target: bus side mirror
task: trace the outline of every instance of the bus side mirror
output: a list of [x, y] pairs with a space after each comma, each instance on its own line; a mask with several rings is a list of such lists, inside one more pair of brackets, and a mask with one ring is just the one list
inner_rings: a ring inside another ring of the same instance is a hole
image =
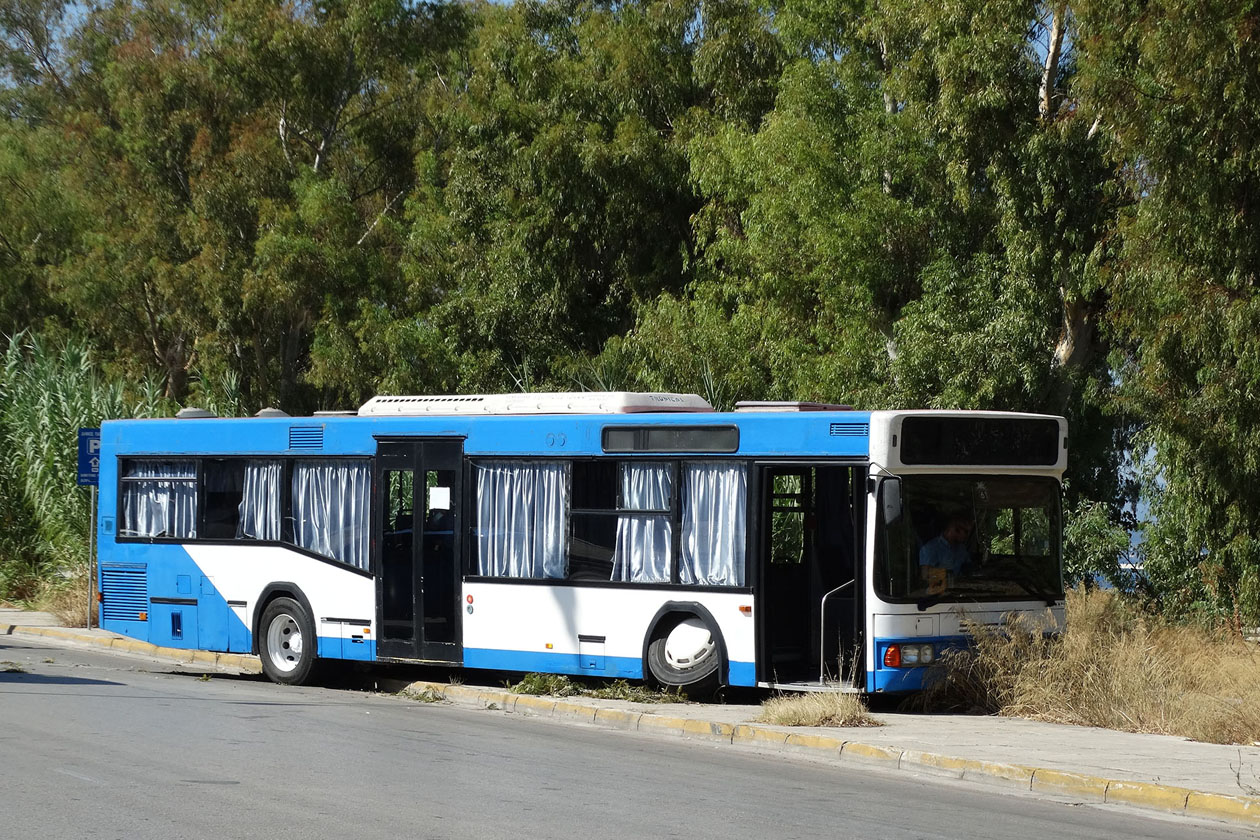
[[891, 525], [903, 516], [902, 488], [901, 478], [894, 476], [883, 479], [880, 485], [880, 498], [882, 506], [883, 518], [885, 525]]

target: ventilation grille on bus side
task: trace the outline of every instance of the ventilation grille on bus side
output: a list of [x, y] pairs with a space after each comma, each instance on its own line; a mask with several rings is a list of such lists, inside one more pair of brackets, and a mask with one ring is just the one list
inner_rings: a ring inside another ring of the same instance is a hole
[[141, 620], [141, 613], [146, 613], [148, 609], [146, 566], [103, 566], [101, 568], [101, 620], [133, 621]]
[[866, 437], [869, 432], [868, 424], [862, 423], [830, 423], [829, 436], [848, 437]]
[[294, 426], [289, 429], [289, 450], [318, 451], [323, 450], [323, 442], [324, 430], [322, 426]]

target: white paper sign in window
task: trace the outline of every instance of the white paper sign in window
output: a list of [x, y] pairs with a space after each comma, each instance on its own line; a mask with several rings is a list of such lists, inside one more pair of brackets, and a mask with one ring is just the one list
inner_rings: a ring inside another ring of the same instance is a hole
[[429, 510], [449, 510], [451, 506], [451, 488], [438, 486], [429, 488]]

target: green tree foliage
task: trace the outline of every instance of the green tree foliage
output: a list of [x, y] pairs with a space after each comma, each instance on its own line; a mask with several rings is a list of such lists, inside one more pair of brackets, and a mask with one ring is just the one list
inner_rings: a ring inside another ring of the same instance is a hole
[[[418, 158], [421, 183], [408, 207], [411, 231], [405, 265], [409, 295], [419, 312], [406, 325], [420, 374], [470, 390], [539, 386], [562, 379], [563, 364], [575, 355], [594, 353], [610, 338], [631, 328], [633, 304], [680, 286], [688, 254], [688, 218], [696, 205], [685, 180], [685, 159], [679, 138], [688, 109], [697, 101], [688, 31], [696, 9], [691, 3], [654, 0], [640, 4], [530, 3], [482, 8], [480, 24], [420, 139]], [[404, 382], [407, 372], [394, 370], [390, 380]]]
[[1082, 499], [1064, 511], [1064, 573], [1066, 584], [1071, 587], [1081, 583], [1092, 584], [1100, 577], [1115, 588], [1123, 590], [1131, 589], [1135, 584], [1130, 570], [1120, 568], [1120, 560], [1130, 553], [1130, 533], [1116, 522], [1109, 505]]
[[24, 329], [44, 325], [53, 326], [65, 318], [65, 311], [53, 298], [50, 286], [51, 272], [65, 257], [75, 234], [85, 223], [77, 198], [60, 180], [56, 158], [56, 133], [47, 127], [11, 121], [0, 125], [0, 235], [0, 335], [12, 335]]
[[[0, 210], [0, 258], [15, 267], [9, 296], [35, 302], [87, 329], [111, 350], [111, 370], [155, 370], [163, 377], [169, 397], [184, 399], [193, 381], [235, 376], [248, 404], [282, 403], [298, 411], [316, 406], [330, 396], [310, 374], [312, 347], [323, 333], [337, 333], [359, 308], [359, 299], [382, 300], [398, 294], [400, 238], [395, 218], [413, 186], [411, 146], [420, 119], [418, 67], [458, 28], [431, 7], [407, 3], [135, 2], [118, 1], [77, 10], [80, 26], [60, 39], [31, 37], [31, 32], [54, 32], [65, 21], [53, 3], [18, 2], [6, 11], [24, 24], [9, 40], [10, 122], [0, 144], [0, 168], [31, 169], [29, 187]], [[21, 290], [48, 287], [52, 304]], [[56, 188], [68, 195], [59, 206], [46, 198]], [[33, 316], [15, 309], [14, 321]]]
[[62, 25], [65, 4], [56, 0], [3, 0], [0, 4], [0, 112], [6, 116], [0, 125], [0, 334], [9, 335], [63, 313], [50, 296], [49, 270], [59, 263], [80, 221], [76, 212], [76, 197], [58, 177], [58, 132], [46, 119], [51, 100], [64, 90], [66, 69], [60, 58], [56, 34]]
[[[379, 371], [339, 361], [347, 333], [373, 329], [362, 323], [362, 310], [404, 297], [398, 265], [403, 239], [398, 215], [414, 185], [412, 143], [425, 115], [424, 92], [443, 71], [436, 61], [460, 30], [459, 11], [403, 2], [283, 4], [262, 1], [224, 4], [217, 48], [209, 63], [215, 79], [234, 80], [244, 97], [246, 128], [228, 137], [230, 166], [207, 168], [207, 196], [224, 202], [223, 213], [203, 214], [215, 223], [207, 233], [218, 254], [230, 254], [236, 270], [227, 270], [215, 310], [220, 331], [209, 344], [218, 356], [216, 368], [240, 371], [247, 400], [295, 407], [327, 402], [312, 386], [334, 399], [360, 399]], [[236, 225], [243, 216], [250, 226], [243, 233]]]
[[1145, 439], [1154, 452], [1148, 482], [1155, 520], [1144, 541], [1148, 573], [1176, 611], [1188, 608], [1260, 621], [1254, 586], [1244, 585], [1260, 567], [1260, 428], [1260, 288], [1260, 16], [1253, 4], [1236, 2], [1139, 4], [1100, 2], [1082, 7], [1090, 96], [1108, 131], [1115, 136], [1116, 162], [1124, 176], [1126, 208], [1120, 220], [1118, 253], [1110, 277], [1110, 320], [1121, 343], [1114, 362], [1127, 408], [1149, 424]]

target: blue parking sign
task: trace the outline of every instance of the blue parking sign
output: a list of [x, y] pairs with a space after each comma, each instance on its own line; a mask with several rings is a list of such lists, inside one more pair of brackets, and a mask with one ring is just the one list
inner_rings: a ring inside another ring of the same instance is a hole
[[100, 456], [100, 428], [78, 428], [78, 471], [77, 484], [81, 486], [97, 486], [99, 478]]

